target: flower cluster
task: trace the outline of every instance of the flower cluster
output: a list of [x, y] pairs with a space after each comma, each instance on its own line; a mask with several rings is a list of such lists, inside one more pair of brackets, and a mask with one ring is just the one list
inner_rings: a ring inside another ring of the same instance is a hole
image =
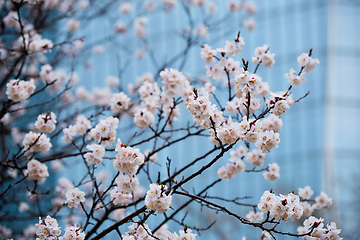
[[[131, 84], [128, 85], [130, 92], [136, 92], [137, 88], [140, 95], [141, 102], [140, 109], [135, 113], [134, 117], [134, 121], [139, 128], [144, 129], [148, 127], [154, 123], [155, 119], [154, 114], [156, 114], [162, 103], [160, 89], [156, 83], [154, 83], [154, 76], [149, 73], [144, 73], [143, 75], [137, 78], [137, 86], [135, 87]], [[164, 96], [166, 100], [166, 96], [164, 95]]]
[[228, 144], [232, 144], [234, 143], [241, 138], [241, 134], [239, 130], [239, 126], [240, 124], [236, 122], [232, 122], [230, 118], [229, 120], [226, 121], [220, 126], [215, 129], [210, 129], [210, 142], [216, 145], [219, 144], [218, 138], [222, 143]]
[[139, 185], [139, 181], [137, 177], [136, 176], [132, 176], [125, 174], [120, 174], [116, 179], [116, 183], [118, 187], [119, 190], [124, 192], [125, 193], [129, 193], [134, 192], [134, 191]]
[[261, 122], [261, 126], [263, 131], [271, 131], [271, 130], [276, 133], [281, 131], [283, 123], [283, 122], [280, 117], [277, 116], [273, 114], [270, 114], [268, 117], [264, 118]]
[[236, 55], [242, 50], [243, 45], [245, 45], [244, 39], [241, 37], [239, 35], [235, 41], [226, 41], [226, 42], [225, 46], [217, 49], [217, 51], [221, 53], [223, 56], [226, 54], [228, 58]]
[[139, 109], [134, 115], [134, 121], [138, 128], [143, 129], [147, 128], [153, 124], [154, 124], [155, 120], [155, 117], [151, 112], [144, 108], [145, 109]]
[[307, 80], [304, 76], [306, 72], [312, 73], [315, 66], [319, 64], [319, 60], [311, 58], [311, 50], [309, 54], [305, 53], [302, 53], [297, 59], [298, 62], [301, 68], [301, 71], [297, 74], [296, 74], [294, 69], [290, 69], [289, 73], [285, 74], [285, 77], [292, 87], [296, 87], [301, 85]]
[[258, 205], [258, 207], [262, 212], [267, 213], [269, 212], [271, 216], [278, 220], [282, 220], [286, 222], [289, 218], [293, 221], [302, 217], [303, 213], [303, 209], [300, 203], [300, 197], [290, 192], [288, 195], [282, 195], [276, 196], [273, 192], [265, 191], [262, 196]]
[[[304, 211], [304, 216], [309, 216], [313, 213], [315, 209], [321, 209], [330, 207], [332, 204], [332, 198], [329, 198], [325, 192], [321, 192], [320, 195], [315, 198], [315, 203], [311, 205], [309, 201], [303, 201], [302, 203]], [[306, 186], [306, 187], [298, 189], [298, 194], [302, 200], [309, 200], [313, 194], [314, 193], [310, 186]]]
[[179, 95], [184, 101], [188, 99], [188, 97], [192, 95], [192, 88], [191, 88], [189, 80], [185, 77], [186, 76], [177, 70], [173, 69], [166, 69], [162, 71], [161, 70], [160, 75], [162, 79], [162, 90], [165, 91], [167, 96], [171, 99], [175, 97], [177, 95]]
[[268, 106], [271, 110], [270, 112], [277, 116], [283, 115], [287, 109], [289, 109], [291, 105], [295, 103], [295, 102], [293, 99], [292, 94], [290, 94], [286, 92], [275, 92], [277, 93], [270, 92], [271, 95], [268, 102]]
[[269, 94], [270, 89], [268, 83], [262, 81], [262, 78], [255, 74], [250, 74], [249, 71], [246, 71], [242, 68], [240, 73], [235, 76], [235, 91], [240, 98], [241, 94], [243, 98], [248, 97], [243, 94], [246, 94], [251, 93], [253, 96], [258, 97], [264, 97]]
[[85, 159], [93, 164], [98, 164], [102, 163], [102, 159], [105, 155], [105, 149], [103, 146], [99, 145], [92, 143], [94, 144], [88, 145], [85, 147], [93, 152], [89, 152], [84, 155]]
[[256, 142], [255, 145], [256, 146], [260, 148], [263, 152], [271, 152], [269, 151], [273, 148], [277, 148], [280, 141], [279, 136], [279, 134], [274, 132], [273, 130], [268, 131], [267, 129], [266, 131], [260, 132]]
[[[263, 165], [265, 160], [265, 153], [259, 149], [255, 149], [250, 152], [248, 148], [244, 146], [240, 146], [238, 149], [230, 151], [231, 158], [228, 160], [232, 163], [228, 163], [226, 166], [222, 166], [218, 171], [219, 178], [225, 180], [229, 180], [233, 178], [237, 174], [241, 172], [245, 171], [245, 162], [241, 159], [244, 159], [255, 167]], [[263, 173], [264, 177], [269, 180], [274, 180], [280, 177], [279, 170], [279, 166], [275, 163], [268, 165], [268, 171]]]
[[278, 179], [280, 177], [279, 170], [280, 172], [280, 168], [277, 163], [272, 163], [274, 164], [269, 164], [268, 167], [268, 171], [264, 172], [263, 175], [265, 179], [273, 181], [274, 180]]
[[291, 86], [296, 87], [302, 85], [306, 80], [307, 79], [303, 76], [305, 75], [304, 72], [300, 74], [296, 74], [294, 69], [290, 69], [289, 73], [285, 74], [285, 77], [290, 84]]
[[141, 82], [141, 84], [138, 91], [140, 95], [140, 99], [144, 101], [146, 101], [147, 98], [152, 97], [156, 98], [156, 101], [159, 101], [160, 93], [160, 89], [157, 83], [152, 81], [154, 80], [152, 75], [147, 78], [143, 75], [138, 78], [137, 81]]
[[36, 180], [41, 182], [45, 181], [45, 180], [49, 175], [48, 169], [46, 165], [42, 163], [35, 159], [31, 159], [27, 164], [27, 169], [28, 177], [31, 179]]
[[241, 172], [244, 172], [245, 170], [245, 164], [239, 156], [235, 153], [235, 155], [232, 151], [231, 158], [228, 160], [232, 163], [227, 163], [226, 167], [222, 166], [223, 167], [219, 168], [217, 173], [218, 173], [219, 178], [225, 180], [229, 180], [235, 177], [235, 175]]
[[130, 100], [130, 99], [125, 93], [121, 92], [119, 93], [117, 93], [113, 94], [110, 100], [110, 106], [112, 111], [116, 114], [126, 110], [129, 108]]
[[127, 205], [132, 199], [132, 195], [131, 193], [135, 191], [138, 187], [139, 185], [139, 181], [137, 177], [136, 176], [132, 176], [125, 174], [121, 174], [116, 178], [116, 182], [117, 186], [116, 185], [112, 191], [111, 189], [110, 195], [111, 199], [115, 205]]
[[56, 126], [55, 125], [57, 121], [56, 120], [57, 117], [56, 116], [52, 111], [51, 113], [41, 114], [37, 117], [37, 121], [34, 123], [36, 129], [44, 133], [52, 133], [55, 129]]
[[[211, 64], [216, 61], [216, 56], [217, 52], [221, 53], [221, 59], [217, 63], [210, 67], [206, 65], [206, 72], [207, 76], [215, 80], [225, 83], [227, 83], [227, 74], [234, 76], [241, 71], [240, 66], [240, 61], [235, 61], [232, 57], [236, 55], [241, 51], [243, 46], [245, 43], [243, 39], [238, 34], [234, 41], [226, 41], [225, 46], [218, 48], [215, 50], [211, 49], [211, 47], [206, 44], [202, 47], [201, 53], [201, 57], [206, 63]], [[226, 59], [225, 57], [226, 54]]]
[[81, 203], [85, 202], [85, 192], [81, 191], [77, 188], [75, 188], [67, 190], [66, 195], [66, 196], [65, 204], [69, 204], [67, 205], [71, 208], [75, 207], [76, 209], [80, 204]]
[[238, 61], [236, 61], [232, 58], [226, 58], [222, 57], [219, 62], [210, 67], [209, 66], [205, 66], [206, 74], [209, 78], [216, 80], [225, 84], [227, 84], [227, 74], [231, 75], [229, 76], [234, 76], [240, 72], [241, 70], [240, 65], [242, 64]]
[[132, 199], [132, 194], [130, 193], [126, 193], [121, 190], [118, 186], [115, 186], [110, 192], [110, 197], [113, 204], [116, 205], [126, 206]]
[[304, 239], [311, 240], [318, 240], [316, 239], [327, 240], [329, 239], [334, 240], [339, 240], [344, 239], [339, 236], [339, 235], [341, 231], [337, 226], [335, 222], [331, 222], [331, 224], [327, 224], [327, 228], [324, 228], [324, 222], [323, 224], [324, 219], [320, 218], [318, 219], [312, 216], [311, 216], [303, 222], [303, 226], [299, 226], [297, 230], [299, 234], [306, 234], [311, 233], [307, 236], [303, 236]]
[[314, 206], [315, 210], [316, 209], [326, 208], [332, 205], [332, 198], [329, 198], [326, 193], [322, 192], [321, 193], [321, 194], [315, 198], [315, 202], [316, 202]]
[[147, 193], [145, 199], [145, 204], [148, 209], [158, 211], [159, 215], [167, 211], [171, 205], [172, 197], [170, 194], [166, 196], [165, 192], [167, 188], [166, 186], [153, 183], [154, 184], [150, 184], [150, 189]]
[[111, 147], [112, 145], [115, 141], [116, 134], [116, 130], [118, 127], [119, 119], [115, 117], [109, 117], [105, 119], [100, 121], [95, 127], [95, 128], [91, 129], [88, 135], [89, 140], [90, 139], [95, 138], [93, 139], [97, 142], [102, 146], [107, 146]]
[[152, 233], [147, 224], [142, 224], [134, 223], [128, 227], [129, 229], [130, 230], [121, 236], [123, 240], [127, 240], [146, 239], [154, 239], [151, 236]]
[[134, 114], [134, 122], [139, 128], [144, 129], [153, 124], [155, 120], [155, 115], [159, 108], [163, 108], [164, 116], [172, 120], [176, 120], [180, 109], [176, 107], [176, 104], [173, 99], [176, 95], [180, 95], [183, 100], [186, 100], [192, 93], [189, 81], [182, 73], [174, 69], [165, 69], [159, 73], [163, 82], [162, 93], [157, 84], [153, 82], [154, 78], [152, 74], [145, 73], [137, 79], [139, 86], [135, 88], [133, 85], [129, 85], [130, 91], [132, 92], [138, 88], [139, 94], [140, 92], [141, 104], [140, 109]]
[[91, 128], [90, 120], [83, 115], [78, 115], [76, 118], [76, 124], [72, 125], [69, 125], [69, 127], [63, 129], [64, 135], [62, 139], [66, 142], [70, 142], [72, 141], [72, 137], [79, 135], [81, 136], [85, 134], [87, 131], [87, 129]]
[[244, 146], [240, 146], [235, 150], [231, 150], [230, 153], [230, 157], [229, 161], [232, 163], [227, 163], [226, 167], [222, 166], [222, 167], [218, 169], [218, 174], [219, 178], [225, 180], [229, 180], [235, 177], [235, 175], [241, 172], [245, 171], [245, 164], [242, 160], [246, 155], [249, 150], [248, 148]]
[[[247, 114], [249, 111], [249, 114], [253, 114], [254, 113], [258, 110], [260, 110], [260, 99], [254, 98], [251, 94], [250, 97], [250, 104], [248, 107], [248, 95], [244, 95], [240, 98], [236, 97], [232, 100], [227, 102], [225, 109], [230, 113], [242, 113]], [[235, 90], [237, 89], [236, 87]]]
[[195, 123], [199, 125], [200, 127], [205, 129], [213, 127], [210, 118], [210, 116], [214, 124], [214, 128], [220, 126], [224, 119], [222, 112], [217, 109], [215, 104], [211, 104], [209, 97], [210, 97], [208, 93], [203, 94], [205, 95], [199, 96], [197, 94], [197, 90], [194, 90], [193, 97], [188, 98], [186, 107], [188, 108], [193, 117]]
[[[273, 148], [277, 148], [280, 140], [279, 138], [279, 134], [274, 132], [273, 130], [266, 130], [262, 129], [261, 123], [256, 125], [254, 124], [249, 124], [253, 121], [251, 118], [248, 122], [247, 117], [243, 117], [243, 119], [240, 123], [236, 122], [232, 122], [231, 117], [229, 119], [223, 122], [220, 126], [216, 128], [217, 136], [223, 143], [230, 144], [235, 143], [238, 139], [245, 140], [251, 143], [255, 143], [256, 146], [260, 148], [264, 152], [269, 152]], [[214, 144], [218, 144], [215, 133], [214, 129], [210, 129], [210, 142]]]
[[57, 236], [60, 235], [61, 231], [56, 219], [49, 216], [48, 215], [45, 219], [41, 219], [41, 217], [39, 217], [39, 223], [34, 225], [37, 227], [36, 232], [37, 239], [57, 239]]
[[141, 108], [145, 108], [153, 114], [156, 114], [157, 111], [160, 106], [160, 100], [161, 102], [160, 95], [160, 89], [155, 81], [155, 83], [153, 83], [148, 81], [144, 81], [140, 86], [139, 91], [141, 101], [142, 100], [141, 104]]
[[262, 151], [258, 149], [254, 149], [246, 154], [246, 161], [251, 163], [252, 165], [257, 166], [261, 166], [263, 165], [266, 158], [265, 157], [265, 153]]
[[307, 72], [312, 73], [315, 67], [315, 66], [319, 64], [319, 61], [320, 60], [311, 58], [310, 54], [302, 53], [297, 59], [297, 60], [299, 64], [303, 69], [304, 74], [305, 73]]
[[122, 173], [126, 173], [129, 175], [135, 175], [139, 167], [138, 165], [144, 163], [144, 156], [140, 151], [139, 149], [135, 148], [128, 147], [123, 144], [122, 144], [120, 139], [118, 139], [118, 142], [115, 149], [117, 153], [116, 157], [117, 158], [113, 159], [113, 163], [114, 169]]
[[34, 152], [44, 151], [45, 152], [49, 150], [52, 146], [51, 142], [50, 144], [50, 139], [45, 135], [41, 133], [35, 133], [31, 131], [30, 132], [26, 134], [24, 139], [23, 142], [24, 147], [25, 151]]
[[78, 77], [76, 73], [71, 73], [73, 74], [69, 75], [67, 73], [60, 69], [54, 70], [54, 69], [50, 64], [46, 64], [41, 67], [40, 73], [39, 71], [40, 79], [42, 80], [47, 84], [52, 84], [48, 87], [51, 92], [55, 92], [59, 90], [63, 85], [63, 83], [67, 81], [68, 82], [73, 85], [76, 85]]
[[162, 227], [157, 230], [154, 234], [154, 236], [161, 240], [195, 240], [196, 238], [196, 234], [193, 234], [191, 229], [190, 229], [186, 227], [185, 228], [184, 230], [180, 230], [178, 235], [176, 232], [171, 233], [171, 232], [167, 230], [168, 227], [165, 223]]
[[6, 85], [7, 89], [6, 90], [6, 94], [8, 98], [16, 102], [23, 102], [29, 98], [34, 91], [35, 89], [35, 84], [33, 78], [29, 81], [20, 80], [16, 79], [18, 80], [10, 80]]
[[81, 231], [81, 228], [80, 228], [75, 225], [75, 226], [66, 227], [65, 230], [65, 232], [63, 236], [59, 237], [59, 240], [74, 240], [72, 239], [80, 240], [84, 240], [85, 238], [85, 233]]
[[201, 52], [201, 56], [202, 60], [206, 62], [208, 64], [213, 64], [216, 60], [215, 56], [216, 58], [217, 51], [212, 49], [208, 44], [205, 44], [200, 47], [202, 47]]
[[253, 63], [262, 64], [266, 67], [271, 67], [274, 65], [275, 61], [274, 56], [275, 58], [275, 54], [271, 53], [270, 53], [268, 44], [267, 46], [265, 43], [262, 47], [257, 47], [254, 52], [255, 56], [255, 57], [252, 58]]
[[178, 239], [184, 240], [182, 239], [191, 240], [195, 240], [196, 238], [196, 234], [193, 234], [191, 229], [187, 229], [185, 230], [181, 230], [179, 231], [179, 235], [178, 235], [175, 233], [172, 234], [172, 236], [176, 236], [173, 238]]
[[303, 188], [299, 188], [298, 190], [298, 194], [301, 199], [305, 199], [306, 200], [310, 199], [314, 192], [313, 191], [310, 186], [307, 186]]
[[36, 31], [33, 27], [33, 26], [28, 25], [27, 28], [27, 32], [25, 32], [23, 36], [19, 37], [17, 42], [18, 46], [23, 46], [23, 45], [25, 41], [25, 46], [27, 50], [31, 53], [45, 53], [52, 49], [54, 46], [53, 42], [51, 40], [44, 38], [39, 34]]

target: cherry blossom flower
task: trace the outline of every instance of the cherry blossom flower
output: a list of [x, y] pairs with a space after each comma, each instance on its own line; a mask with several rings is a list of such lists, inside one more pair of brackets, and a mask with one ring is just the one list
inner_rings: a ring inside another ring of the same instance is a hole
[[168, 195], [165, 194], [167, 187], [163, 185], [155, 184], [150, 184], [150, 189], [147, 193], [145, 199], [145, 204], [148, 209], [153, 210], [157, 210], [159, 214], [161, 214], [167, 211], [171, 205], [172, 197], [170, 194]]
[[77, 208], [80, 204], [85, 202], [85, 192], [81, 191], [77, 188], [75, 188], [67, 190], [66, 195], [65, 205], [66, 204], [68, 204], [69, 208], [73, 208], [73, 207]]

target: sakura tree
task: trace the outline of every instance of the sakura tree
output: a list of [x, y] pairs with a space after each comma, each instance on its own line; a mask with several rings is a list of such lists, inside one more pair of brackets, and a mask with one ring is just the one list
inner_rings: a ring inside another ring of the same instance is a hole
[[[99, 239], [116, 237], [122, 239], [200, 239], [202, 232], [212, 232], [217, 222], [192, 224], [193, 214], [185, 209], [192, 203], [201, 208], [200, 213], [211, 212], [229, 216], [237, 220], [237, 224], [252, 226], [259, 234], [257, 239], [277, 239], [282, 236], [309, 239], [342, 239], [336, 223], [314, 216], [314, 211], [331, 207], [332, 199], [324, 192], [312, 199], [314, 193], [310, 186], [279, 193], [272, 189], [258, 189], [263, 193], [260, 199], [253, 199], [251, 204], [243, 202], [247, 193], [240, 191], [235, 199], [212, 194], [211, 190], [232, 184], [237, 174], [255, 174], [272, 182], [280, 177], [280, 166], [276, 163], [265, 163], [267, 155], [281, 143], [282, 116], [310, 93], [306, 92], [296, 99], [292, 93], [296, 87], [302, 85], [320, 62], [313, 56], [312, 49], [297, 56], [298, 65], [283, 75], [289, 84], [287, 89], [270, 90], [270, 84], [258, 74], [258, 68], [271, 68], [275, 63], [275, 55], [267, 44], [254, 48], [254, 56], [241, 56], [247, 40], [226, 21], [231, 14], [244, 14], [243, 28], [252, 31], [256, 25], [254, 20], [245, 16], [256, 14], [256, 5], [248, 1], [163, 0], [159, 1], [29, 0], [1, 0], [0, 85], [2, 106], [0, 112], [1, 149], [0, 198], [0, 237], [7, 239]], [[173, 34], [183, 42], [181, 51], [176, 53], [169, 51], [170, 56], [162, 61], [148, 37], [151, 33], [147, 23], [163, 15], [170, 16], [178, 7], [188, 22], [185, 27], [174, 30]], [[110, 50], [104, 46], [115, 46], [109, 51], [119, 51], [118, 75], [110, 75], [90, 91], [83, 71], [106, 71], [98, 68], [89, 59]], [[180, 162], [166, 155], [185, 141], [200, 141], [204, 147], [199, 155], [189, 153], [190, 158]], [[191, 49], [196, 50], [203, 61], [205, 76], [190, 76], [184, 69]], [[131, 61], [149, 57], [153, 71], [144, 72], [140, 68], [136, 79], [123, 80]], [[205, 40], [208, 34], [219, 29], [232, 32], [233, 36], [218, 47]], [[106, 36], [90, 39], [87, 28], [98, 21], [107, 23], [111, 30]], [[138, 42], [137, 48], [131, 48], [123, 43], [123, 37]], [[289, 232], [286, 227], [293, 221], [300, 224], [295, 232]], [[227, 11], [223, 16], [217, 12], [218, 7], [226, 7]], [[214, 170], [218, 173], [209, 177], [202, 174]], [[239, 207], [248, 211], [246, 215], [238, 214]], [[219, 161], [225, 164], [218, 168]]]

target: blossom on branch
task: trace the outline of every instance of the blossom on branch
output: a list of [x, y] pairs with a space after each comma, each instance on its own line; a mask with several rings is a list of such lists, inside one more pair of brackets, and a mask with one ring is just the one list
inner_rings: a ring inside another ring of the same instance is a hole
[[59, 237], [59, 240], [84, 240], [85, 238], [85, 233], [81, 231], [81, 228], [76, 226], [65, 227], [65, 232], [63, 236]]
[[6, 90], [6, 94], [8, 98], [16, 102], [23, 102], [27, 100], [35, 90], [35, 84], [33, 79], [29, 80], [31, 81], [27, 81], [16, 79], [18, 80], [10, 80], [6, 85], [7, 89]]
[[140, 109], [139, 111], [134, 114], [134, 121], [137, 126], [141, 129], [144, 129], [150, 127], [155, 121], [155, 117], [151, 112], [146, 109]]
[[47, 177], [49, 177], [49, 174], [47, 166], [44, 164], [35, 159], [31, 159], [27, 164], [27, 169], [28, 177], [31, 179], [36, 180], [40, 182], [44, 182]]
[[168, 188], [164, 185], [154, 184], [155, 183], [151, 184], [150, 185], [150, 189], [147, 193], [145, 199], [145, 204], [148, 209], [158, 211], [159, 215], [167, 211], [171, 205], [172, 197], [170, 194], [166, 196], [165, 192]]
[[56, 219], [49, 216], [48, 215], [45, 219], [41, 219], [41, 217], [39, 217], [39, 223], [34, 225], [37, 227], [36, 232], [37, 240], [44, 239], [57, 239], [57, 236], [60, 235], [61, 231]]
[[75, 188], [67, 190], [66, 195], [65, 205], [66, 204], [68, 204], [69, 208], [73, 208], [73, 207], [77, 208], [81, 203], [85, 202], [85, 192], [81, 191], [77, 188]]
[[138, 168], [139, 168], [138, 164], [139, 165], [144, 163], [144, 156], [140, 151], [139, 149], [135, 148], [128, 147], [121, 143], [120, 139], [119, 138], [115, 149], [117, 153], [115, 159], [113, 159], [113, 163], [114, 169], [122, 173], [127, 173], [128, 175], [132, 175], [136, 174]]
[[282, 220], [286, 222], [289, 218], [293, 221], [300, 218], [303, 214], [303, 209], [298, 196], [290, 192], [288, 195], [281, 195], [277, 196], [269, 191], [265, 191], [260, 200], [258, 207], [262, 212], [267, 213], [269, 212], [271, 216], [278, 220]]
[[55, 127], [57, 117], [56, 116], [52, 111], [51, 113], [41, 114], [38, 116], [37, 120], [34, 125], [36, 129], [44, 133], [52, 133], [55, 129], [56, 125]]
[[307, 72], [312, 73], [315, 66], [319, 64], [319, 60], [318, 59], [314, 59], [309, 56], [310, 55], [306, 53], [302, 53], [297, 59], [298, 62], [300, 66], [304, 68], [303, 71], [305, 73]]
[[331, 222], [331, 224], [327, 224], [327, 228], [324, 228], [323, 218], [318, 219], [312, 216], [311, 216], [303, 222], [303, 227], [301, 226], [297, 229], [299, 234], [306, 234], [311, 232], [310, 236], [305, 236], [302, 238], [307, 239], [318, 239], [325, 240], [329, 239], [334, 240], [340, 240], [344, 239], [339, 236], [339, 235], [341, 231], [337, 226], [335, 222]]
[[35, 133], [31, 131], [30, 132], [26, 134], [24, 139], [23, 142], [24, 147], [25, 151], [34, 152], [44, 151], [43, 152], [49, 151], [52, 146], [51, 142], [50, 144], [50, 140], [45, 134], [39, 133]]
[[102, 146], [108, 146], [110, 147], [115, 142], [116, 136], [116, 130], [118, 127], [119, 119], [115, 117], [109, 117], [105, 119], [100, 121], [95, 127], [95, 128], [91, 129], [89, 133], [88, 134], [88, 139], [92, 139], [92, 138]]
[[263, 175], [265, 179], [273, 181], [274, 180], [278, 179], [280, 177], [279, 170], [280, 172], [280, 168], [277, 163], [272, 163], [274, 164], [269, 164], [268, 167], [268, 171], [264, 172]]
[[265, 44], [261, 47], [259, 47], [255, 49], [254, 53], [255, 57], [252, 58], [253, 63], [259, 64], [263, 64], [266, 67], [271, 67], [274, 65], [275, 61], [274, 56], [275, 58], [275, 54], [269, 52], [269, 46], [266, 44]]
[[102, 159], [105, 155], [105, 149], [103, 146], [99, 145], [92, 143], [94, 144], [88, 145], [85, 147], [93, 152], [91, 153], [86, 153], [84, 156], [86, 160], [94, 164], [98, 164], [102, 163]]

